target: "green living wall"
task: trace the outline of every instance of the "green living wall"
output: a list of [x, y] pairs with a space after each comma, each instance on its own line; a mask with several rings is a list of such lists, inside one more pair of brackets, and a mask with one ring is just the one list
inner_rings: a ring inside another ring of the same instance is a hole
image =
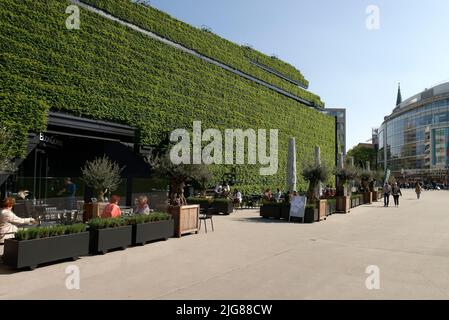
[[[65, 26], [67, 1], [27, 1], [1, 0], [0, 5], [0, 78], [2, 91], [0, 97], [1, 124], [6, 124], [18, 132], [17, 155], [23, 152], [26, 131], [38, 132], [45, 128], [47, 110], [59, 111], [94, 119], [112, 121], [137, 127], [139, 132], [139, 143], [147, 145], [157, 145], [164, 141], [171, 130], [178, 128], [191, 128], [194, 120], [202, 121], [203, 128], [216, 128], [223, 131], [228, 128], [279, 129], [279, 171], [277, 175], [265, 177], [258, 176], [259, 166], [237, 166], [237, 177], [244, 192], [258, 191], [267, 186], [284, 187], [288, 137], [297, 137], [298, 167], [313, 160], [315, 145], [321, 146], [323, 161], [329, 165], [334, 164], [334, 119], [268, 89], [134, 31], [81, 9], [81, 29], [69, 31]], [[230, 166], [217, 166], [212, 167], [218, 177], [230, 170]], [[136, 6], [134, 10], [136, 15], [143, 15], [144, 7]], [[305, 183], [299, 176], [299, 188], [305, 189]], [[267, 79], [274, 79], [268, 72]]]

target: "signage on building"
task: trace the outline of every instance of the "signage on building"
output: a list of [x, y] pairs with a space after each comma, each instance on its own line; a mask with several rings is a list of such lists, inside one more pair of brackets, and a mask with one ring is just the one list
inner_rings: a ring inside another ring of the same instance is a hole
[[47, 135], [43, 133], [40, 133], [39, 136], [39, 141], [43, 142], [49, 145], [60, 147], [63, 147], [63, 141], [52, 136]]

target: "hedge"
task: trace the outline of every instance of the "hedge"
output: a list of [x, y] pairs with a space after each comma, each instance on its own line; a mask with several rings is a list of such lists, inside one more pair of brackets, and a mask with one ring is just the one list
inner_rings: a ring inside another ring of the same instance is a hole
[[240, 46], [228, 40], [222, 38], [209, 31], [201, 30], [181, 21], [177, 20], [165, 13], [152, 7], [146, 7], [132, 2], [128, 0], [84, 0], [82, 1], [109, 13], [123, 20], [137, 25], [146, 30], [150, 31], [196, 51], [208, 57], [212, 58], [270, 83], [278, 86], [289, 92], [314, 102], [319, 106], [324, 105], [317, 96], [298, 87], [251, 64], [250, 59], [265, 65], [277, 71], [285, 76], [302, 84], [308, 88], [308, 82], [299, 71], [292, 66], [276, 58], [267, 56], [257, 51], [245, 46]]
[[[171, 47], [85, 10], [81, 10], [81, 30], [66, 30], [65, 25], [65, 9], [70, 2], [65, 0], [33, 1], [2, 0], [0, 4], [1, 49], [0, 54], [2, 93], [0, 97], [1, 122], [6, 122], [23, 134], [30, 131], [39, 132], [45, 128], [47, 110], [59, 111], [94, 119], [112, 121], [138, 127], [138, 143], [145, 145], [158, 145], [166, 141], [168, 133], [176, 128], [191, 128], [194, 120], [202, 121], [203, 128], [216, 128], [222, 131], [228, 128], [279, 129], [279, 170], [277, 176], [259, 177], [259, 166], [236, 166], [238, 187], [243, 192], [259, 192], [266, 187], [284, 187], [288, 137], [296, 137], [297, 149], [298, 173], [304, 164], [313, 160], [315, 145], [321, 146], [323, 161], [330, 166], [334, 163], [335, 145], [334, 138], [335, 120], [273, 91]], [[212, 168], [218, 178], [231, 170], [231, 166], [216, 166]], [[17, 149], [23, 153], [24, 141], [16, 141]], [[299, 176], [299, 188], [306, 190], [305, 181]]]

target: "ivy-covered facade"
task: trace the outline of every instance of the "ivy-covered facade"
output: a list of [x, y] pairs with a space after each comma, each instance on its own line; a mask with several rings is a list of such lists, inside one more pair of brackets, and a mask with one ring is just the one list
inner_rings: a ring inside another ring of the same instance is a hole
[[[335, 161], [335, 119], [257, 83], [244, 78], [82, 8], [80, 12], [80, 29], [66, 29], [66, 8], [73, 3], [67, 0], [31, 1], [1, 0], [0, 5], [0, 80], [2, 89], [0, 95], [0, 125], [14, 130], [16, 138], [10, 157], [19, 157], [25, 155], [28, 132], [44, 132], [47, 127], [48, 111], [61, 112], [89, 119], [103, 120], [135, 127], [137, 131], [135, 143], [144, 146], [155, 146], [163, 144], [171, 131], [177, 128], [191, 129], [193, 121], [201, 121], [203, 128], [230, 129], [279, 129], [279, 170], [275, 176], [259, 176], [259, 165], [230, 166], [226, 165], [212, 165], [216, 178], [232, 171], [236, 172], [237, 187], [246, 193], [258, 192], [267, 187], [283, 187], [285, 183], [285, 167], [287, 160], [287, 146], [289, 137], [296, 137], [298, 169], [313, 160], [315, 146], [321, 146], [321, 160], [331, 167]], [[283, 78], [288, 78], [307, 88], [308, 83], [300, 72], [290, 65], [249, 48], [239, 46], [213, 34], [185, 24], [156, 9], [144, 7], [127, 0], [82, 0], [87, 4], [94, 6], [116, 17], [171, 40], [204, 55], [304, 99], [319, 107], [324, 106], [319, 97]], [[299, 189], [306, 190], [306, 183], [298, 172]], [[260, 64], [276, 72], [268, 72], [252, 62]]]

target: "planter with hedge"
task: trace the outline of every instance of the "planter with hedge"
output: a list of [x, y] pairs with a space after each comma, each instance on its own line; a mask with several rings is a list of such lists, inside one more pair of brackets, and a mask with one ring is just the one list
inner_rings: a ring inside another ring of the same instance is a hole
[[137, 215], [130, 217], [126, 219], [128, 223], [132, 226], [132, 245], [143, 245], [148, 242], [159, 240], [166, 240], [174, 236], [174, 221], [171, 216], [166, 213], [154, 213], [150, 215]]
[[233, 202], [229, 199], [223, 198], [224, 199], [216, 198], [218, 199], [198, 198], [191, 198], [187, 199], [187, 204], [196, 204], [200, 205], [200, 210], [206, 210], [210, 214], [223, 214], [228, 215], [233, 212], [234, 208]]
[[281, 218], [281, 209], [283, 205], [283, 203], [268, 202], [264, 202], [262, 206], [260, 208], [260, 216], [264, 218], [268, 218], [279, 219]]
[[98, 218], [90, 220], [88, 223], [90, 234], [90, 252], [95, 253], [100, 253], [104, 254], [108, 252], [108, 250], [120, 248], [125, 249], [132, 244], [132, 227], [129, 223], [129, 221], [123, 218], [111, 218], [105, 219]]
[[337, 184], [336, 210], [336, 212], [341, 213], [349, 213], [351, 206], [350, 193], [348, 189], [348, 183], [353, 180], [358, 176], [359, 172], [355, 167], [349, 166], [342, 167], [334, 169], [334, 174], [337, 178], [338, 183]]
[[212, 203], [213, 199], [207, 198], [188, 198], [187, 201], [188, 204], [197, 204], [200, 206], [200, 210], [204, 210], [207, 212], [210, 207], [211, 203]]
[[327, 199], [327, 205], [326, 216], [332, 215], [332, 214], [336, 213], [336, 199]]
[[214, 214], [221, 214], [228, 215], [233, 212], [234, 207], [232, 201], [228, 199], [214, 199], [212, 203], [211, 204], [211, 213]]
[[23, 230], [19, 230], [16, 234], [14, 239], [5, 239], [3, 260], [5, 264], [19, 269], [27, 267], [33, 270], [40, 264], [52, 262], [67, 259], [76, 259], [80, 256], [89, 254], [89, 234], [86, 230], [86, 225], [82, 224], [75, 224], [73, 225], [60, 225], [48, 227], [33, 227]]
[[306, 205], [304, 217], [304, 223], [313, 223], [319, 221], [319, 216], [318, 207], [317, 209], [315, 205]]

